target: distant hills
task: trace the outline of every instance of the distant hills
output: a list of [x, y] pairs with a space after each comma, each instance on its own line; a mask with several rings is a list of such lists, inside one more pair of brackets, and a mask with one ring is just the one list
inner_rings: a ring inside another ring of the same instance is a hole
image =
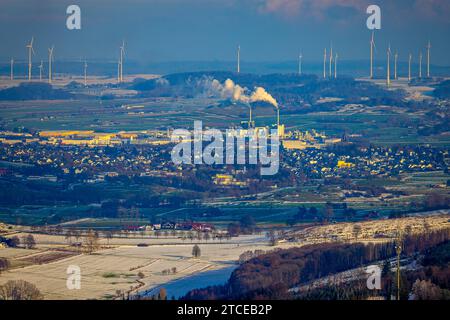
[[0, 100], [20, 101], [21, 100], [59, 100], [70, 99], [74, 98], [74, 95], [62, 89], [54, 89], [50, 84], [42, 83], [22, 83], [18, 86], [4, 89], [0, 91]]
[[[124, 66], [124, 70], [125, 74], [159, 74], [164, 75], [176, 73], [195, 72], [208, 72], [216, 70], [222, 70], [232, 72], [236, 69], [236, 61], [184, 61], [162, 62], [150, 62], [146, 63], [126, 60]], [[277, 62], [273, 61], [252, 62], [241, 60], [241, 72], [261, 74], [288, 73], [295, 73], [298, 69], [298, 61], [294, 60]], [[368, 60], [340, 60], [338, 66], [338, 73], [341, 75], [348, 75], [356, 78], [368, 76], [370, 64]], [[97, 76], [114, 77], [117, 75], [117, 61], [112, 61], [108, 62], [102, 61], [88, 61], [88, 74]], [[59, 60], [54, 62], [53, 69], [55, 73], [81, 77], [84, 71], [84, 61], [63, 61]], [[323, 61], [314, 60], [310, 57], [304, 57], [303, 62], [303, 69], [304, 73], [318, 75], [322, 74], [323, 66]], [[431, 65], [432, 75], [441, 77], [450, 76], [450, 67], [446, 66]], [[381, 78], [385, 77], [386, 71], [386, 62], [382, 60], [375, 60], [375, 77]], [[15, 63], [15, 75], [25, 77], [27, 74], [28, 63], [24, 61]], [[10, 62], [6, 62], [0, 63], [0, 75], [9, 76], [10, 70]], [[408, 72], [408, 63], [400, 61], [398, 67], [399, 75], [406, 76]], [[418, 74], [418, 65], [413, 63], [412, 67], [414, 76]], [[38, 64], [33, 65], [33, 74], [39, 74]], [[44, 65], [44, 71], [48, 66]]]

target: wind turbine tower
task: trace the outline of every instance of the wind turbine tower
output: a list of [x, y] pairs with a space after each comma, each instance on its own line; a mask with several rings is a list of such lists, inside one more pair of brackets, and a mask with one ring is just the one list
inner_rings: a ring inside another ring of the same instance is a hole
[[410, 52], [409, 56], [408, 69], [408, 79], [410, 82], [412, 78], [411, 73], [411, 67], [412, 59], [412, 55]]
[[39, 80], [42, 81], [42, 77], [43, 65], [43, 60], [41, 60], [41, 62], [39, 66]]
[[301, 52], [299, 55], [299, 62], [298, 69], [298, 73], [301, 77], [302, 73], [302, 60], [303, 56]]
[[373, 79], [374, 77], [373, 67], [374, 65], [373, 61], [374, 59], [374, 53], [375, 45], [374, 34], [374, 30], [372, 33], [372, 37], [370, 43], [370, 79]]
[[334, 73], [334, 78], [337, 79], [337, 71], [338, 57], [338, 53], [335, 54], [335, 58]]
[[241, 51], [240, 45], [238, 45], [237, 52], [237, 72], [239, 75], [240, 71], [240, 49]]
[[120, 82], [123, 82], [123, 64], [125, 52], [125, 43], [123, 40], [122, 45], [120, 48]]
[[398, 52], [396, 52], [394, 58], [395, 62], [394, 60], [395, 64], [394, 62], [394, 79], [397, 80], [398, 80], [398, 71], [397, 73], [398, 67], [397, 68], [398, 62]]
[[86, 61], [85, 59], [84, 66], [84, 85], [87, 86], [87, 68], [88, 66]]
[[10, 80], [14, 80], [14, 60], [15, 59], [11, 58], [10, 63]]
[[327, 50], [325, 47], [324, 52], [323, 68], [323, 78], [326, 79], [326, 70], [327, 54]]
[[329, 67], [329, 77], [332, 78], [332, 74], [333, 62], [333, 47], [331, 43], [330, 50]]
[[51, 83], [52, 83], [53, 78], [52, 77], [52, 70], [53, 56], [54, 46], [52, 46], [52, 47], [48, 49], [49, 56], [48, 61], [49, 65], [48, 82]]
[[391, 49], [390, 44], [387, 51], [387, 86], [389, 87], [391, 83], [390, 74], [390, 63]]
[[419, 78], [422, 78], [422, 64], [423, 56], [422, 51], [420, 51], [419, 58]]
[[430, 78], [430, 53], [431, 47], [431, 43], [429, 40], [427, 47], [427, 78]]
[[31, 81], [32, 73], [32, 54], [34, 55], [35, 53], [33, 47], [34, 38], [33, 36], [29, 44], [25, 47], [28, 48], [28, 80]]
[[120, 83], [120, 74], [121, 62], [120, 57], [118, 61], [117, 77], [117, 82]]

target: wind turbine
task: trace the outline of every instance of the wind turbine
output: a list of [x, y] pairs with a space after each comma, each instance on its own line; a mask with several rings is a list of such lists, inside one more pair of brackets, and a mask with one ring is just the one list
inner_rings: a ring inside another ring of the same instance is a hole
[[241, 51], [240, 45], [238, 45], [237, 52], [237, 72], [239, 75], [240, 71], [240, 49]]
[[302, 60], [303, 56], [301, 52], [299, 55], [299, 59], [298, 72], [299, 75], [302, 75]]
[[329, 67], [329, 77], [332, 78], [332, 73], [333, 57], [334, 59], [333, 54], [333, 46], [331, 42], [330, 50]]
[[394, 56], [394, 63], [395, 61], [394, 68], [394, 79], [397, 80], [398, 80], [397, 63], [398, 65], [398, 52], [396, 52]]
[[10, 63], [10, 80], [14, 80], [14, 60], [15, 59], [11, 58]]
[[52, 47], [48, 49], [49, 56], [48, 61], [49, 65], [48, 82], [51, 83], [52, 83], [53, 78], [52, 77], [52, 70], [53, 56], [54, 46], [52, 46]]
[[42, 81], [42, 77], [43, 65], [43, 60], [41, 60], [41, 62], [39, 66], [39, 80]]
[[123, 82], [123, 64], [125, 52], [125, 43], [123, 40], [122, 45], [120, 48], [120, 82]]
[[373, 67], [374, 63], [373, 64], [374, 56], [374, 49], [376, 49], [374, 37], [374, 30], [372, 33], [372, 37], [370, 43], [370, 79], [373, 79], [374, 77]]
[[427, 78], [430, 78], [430, 53], [431, 47], [431, 43], [429, 40], [427, 47]]
[[120, 57], [118, 61], [117, 77], [117, 82], [120, 83], [120, 76], [121, 62]]
[[419, 77], [421, 80], [422, 76], [422, 64], [423, 56], [422, 51], [420, 51], [419, 58]]
[[337, 71], [338, 57], [338, 53], [335, 54], [335, 58], [334, 73], [334, 78], [337, 79]]
[[34, 55], [35, 53], [33, 47], [34, 38], [33, 36], [29, 44], [25, 47], [28, 48], [28, 80], [31, 81], [32, 73], [32, 54]]
[[387, 52], [387, 86], [389, 87], [391, 83], [390, 74], [390, 64], [391, 48], [389, 44]]
[[87, 86], [87, 70], [88, 64], [87, 66], [87, 62], [85, 59], [84, 64], [84, 85]]
[[411, 67], [412, 59], [412, 55], [410, 52], [409, 56], [408, 69], [408, 80], [411, 81]]
[[326, 76], [326, 68], [327, 54], [327, 50], [325, 47], [324, 51], [324, 55], [323, 68], [323, 77], [325, 80]]

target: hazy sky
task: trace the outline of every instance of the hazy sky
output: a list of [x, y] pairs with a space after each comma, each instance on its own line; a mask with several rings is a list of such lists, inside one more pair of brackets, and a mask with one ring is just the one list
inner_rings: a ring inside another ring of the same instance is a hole
[[[235, 49], [239, 43], [242, 48], [242, 59], [246, 61], [282, 61], [295, 59], [301, 49], [306, 59], [320, 60], [325, 46], [329, 46], [331, 41], [342, 59], [367, 59], [370, 33], [366, 26], [368, 4], [379, 4], [382, 10], [382, 30], [376, 32], [377, 58], [384, 59], [387, 45], [390, 41], [394, 52], [398, 50], [401, 60], [406, 60], [409, 51], [417, 56], [420, 49], [424, 49], [429, 38], [432, 42], [433, 63], [450, 66], [450, 0], [237, 0], [32, 0], [0, 0], [0, 57], [4, 62], [14, 55], [16, 60], [26, 60], [26, 41], [35, 36], [36, 59], [43, 58], [49, 46], [55, 44], [55, 58], [60, 59], [79, 59], [84, 56], [89, 59], [116, 60], [122, 38], [126, 40], [127, 58], [143, 62], [168, 61], [235, 60]], [[70, 31], [66, 29], [66, 7], [71, 4], [80, 5], [82, 12], [82, 31]]]

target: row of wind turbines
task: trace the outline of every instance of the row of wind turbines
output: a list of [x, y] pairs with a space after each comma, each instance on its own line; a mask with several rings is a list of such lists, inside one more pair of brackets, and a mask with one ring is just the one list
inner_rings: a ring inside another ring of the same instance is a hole
[[[30, 42], [26, 46], [28, 53], [28, 81], [32, 81], [32, 58], [35, 54], [34, 47], [33, 48], [34, 41], [34, 37], [32, 37]], [[54, 60], [54, 46], [50, 47], [52, 48], [48, 48], [48, 83], [53, 83], [53, 77], [52, 68]], [[123, 66], [125, 51], [125, 45], [124, 40], [120, 49], [120, 56], [118, 64], [118, 82], [123, 82]], [[14, 80], [15, 76], [14, 75], [14, 58], [11, 58], [10, 63], [10, 80]], [[42, 59], [39, 66], [39, 81], [43, 81], [43, 73], [44, 63]], [[88, 65], [86, 59], [83, 66], [84, 68], [84, 85], [87, 86], [87, 71]]]
[[[333, 46], [331, 43], [329, 54], [327, 52], [327, 48], [324, 49], [323, 62], [323, 79], [327, 78], [327, 61], [329, 66], [328, 77], [331, 78], [337, 79], [338, 75], [338, 60], [339, 56], [337, 52], [333, 53]], [[375, 34], [373, 31], [370, 43], [370, 79], [374, 79], [374, 51], [376, 50], [375, 39]], [[386, 83], [389, 87], [391, 84], [391, 60], [392, 52], [390, 44], [387, 51], [387, 68]], [[427, 48], [427, 78], [431, 77], [430, 68], [431, 42], [428, 42]], [[419, 56], [419, 72], [418, 77], [420, 80], [423, 76], [423, 52], [421, 50]], [[408, 59], [408, 81], [412, 81], [412, 69], [411, 71], [413, 55], [410, 52]], [[398, 81], [398, 51], [394, 55], [394, 79]], [[303, 53], [300, 53], [298, 57], [298, 75], [303, 75]], [[241, 48], [239, 44], [237, 52], [237, 73], [240, 73], [240, 64]]]
[[[370, 42], [370, 79], [374, 79], [374, 73], [373, 69], [374, 65], [374, 51], [376, 48], [374, 37], [374, 31]], [[387, 67], [386, 82], [387, 86], [391, 86], [391, 60], [392, 52], [390, 43], [387, 50]], [[426, 47], [427, 51], [427, 78], [431, 77], [430, 67], [431, 51], [431, 42], [429, 41]], [[394, 80], [398, 80], [398, 52], [395, 52], [394, 57]], [[412, 53], [409, 53], [408, 60], [408, 81], [412, 81], [412, 71], [411, 69], [413, 56]], [[423, 76], [422, 68], [423, 70], [423, 53], [420, 49], [419, 56], [419, 72], [418, 77], [420, 80]]]
[[[328, 56], [327, 48], [324, 49], [323, 62], [323, 78], [327, 79], [327, 62], [328, 64], [328, 77], [337, 79], [338, 75], [338, 62], [339, 56], [337, 52], [333, 52], [333, 47], [331, 44]], [[123, 75], [123, 71], [125, 52], [125, 41], [122, 41], [122, 44], [119, 48], [120, 52], [117, 67], [117, 82], [121, 84], [124, 80]], [[34, 41], [34, 37], [32, 37], [30, 43], [26, 45], [28, 52], [28, 81], [32, 81], [32, 56], [36, 54], [33, 47]], [[373, 31], [370, 43], [370, 79], [374, 79], [374, 53], [376, 49], [375, 40], [375, 34]], [[52, 67], [54, 59], [54, 45], [48, 49], [48, 82], [52, 84], [53, 80]], [[391, 75], [391, 58], [392, 54], [391, 47], [389, 44], [387, 51], [387, 61], [386, 84], [390, 87], [392, 78]], [[431, 43], [428, 41], [427, 50], [427, 78], [430, 78], [430, 67]], [[241, 73], [241, 48], [239, 44], [237, 51], [237, 65], [236, 69], [237, 73]], [[398, 81], [398, 51], [394, 55], [394, 79]], [[419, 80], [423, 77], [422, 67], [423, 65], [423, 51], [419, 52]], [[303, 55], [301, 52], [298, 57], [298, 74], [303, 75]], [[408, 80], [412, 81], [412, 71], [411, 69], [413, 56], [410, 52], [408, 62]], [[12, 58], [10, 62], [10, 79], [14, 81], [14, 59]], [[87, 86], [87, 71], [88, 65], [86, 59], [84, 62], [84, 85]], [[43, 59], [39, 66], [39, 80], [43, 81]]]
[[[28, 51], [28, 81], [32, 81], [32, 56], [36, 54], [35, 53], [33, 46], [34, 42], [34, 37], [32, 37], [30, 43], [26, 45], [26, 47]], [[52, 66], [54, 59], [54, 46], [50, 47], [52, 48], [48, 48], [48, 83], [52, 83], [53, 79], [52, 70]], [[14, 80], [14, 58], [11, 58], [10, 63], [10, 80]], [[42, 81], [43, 77], [43, 60], [41, 60], [41, 62], [38, 68], [39, 68], [39, 80]]]

